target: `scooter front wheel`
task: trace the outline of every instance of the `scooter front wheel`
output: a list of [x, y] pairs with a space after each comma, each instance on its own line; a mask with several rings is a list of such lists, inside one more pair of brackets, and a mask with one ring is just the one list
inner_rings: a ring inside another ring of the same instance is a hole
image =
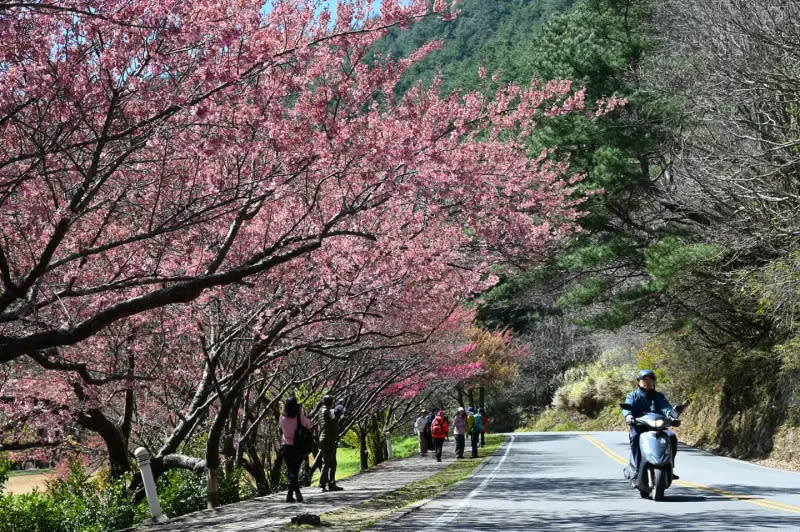
[[654, 501], [658, 501], [663, 499], [664, 493], [666, 486], [666, 477], [665, 472], [661, 469], [657, 468], [653, 468], [653, 484], [652, 497]]

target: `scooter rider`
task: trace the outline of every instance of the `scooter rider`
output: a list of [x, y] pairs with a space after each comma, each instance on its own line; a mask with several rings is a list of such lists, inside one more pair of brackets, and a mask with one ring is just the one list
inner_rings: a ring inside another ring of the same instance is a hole
[[[678, 414], [663, 394], [655, 390], [656, 380], [655, 373], [649, 369], [642, 369], [637, 376], [638, 388], [627, 395], [625, 403], [632, 406], [631, 410], [622, 409], [622, 414], [630, 427], [629, 437], [632, 455], [638, 469], [641, 457], [639, 446], [640, 431], [633, 422], [634, 418], [640, 417], [650, 412], [659, 413], [667, 417], [677, 418]], [[665, 430], [671, 441], [673, 457], [673, 469], [677, 450], [677, 436], [671, 430]], [[673, 479], [679, 478], [673, 471]]]

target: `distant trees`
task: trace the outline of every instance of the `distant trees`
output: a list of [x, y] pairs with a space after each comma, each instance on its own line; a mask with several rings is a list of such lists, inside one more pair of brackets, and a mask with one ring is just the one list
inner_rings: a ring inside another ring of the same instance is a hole
[[[710, 5], [676, 1], [666, 2], [660, 10], [670, 38], [662, 43], [663, 62], [652, 77], [655, 86], [678, 93], [685, 100], [684, 127], [680, 140], [683, 149], [673, 168], [673, 183], [678, 199], [708, 222], [702, 237], [725, 248], [727, 258], [714, 277], [720, 286], [739, 286], [740, 295], [730, 295], [731, 304], [747, 314], [755, 325], [748, 332], [756, 336], [778, 333], [777, 340], [797, 326], [792, 318], [800, 302], [797, 296], [798, 279], [796, 251], [800, 242], [800, 170], [798, 108], [800, 73], [798, 67], [800, 27], [797, 22], [800, 9], [794, 2], [774, 0], [756, 3], [727, 0]], [[754, 298], [743, 302], [741, 294], [750, 294]], [[703, 28], [704, 39], [698, 35], [698, 28]]]

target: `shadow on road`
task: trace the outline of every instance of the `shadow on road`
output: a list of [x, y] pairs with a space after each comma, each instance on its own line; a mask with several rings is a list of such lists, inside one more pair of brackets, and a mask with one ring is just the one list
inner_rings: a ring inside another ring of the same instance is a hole
[[544, 442], [574, 439], [575, 435], [554, 433], [540, 434], [536, 434], [514, 433], [515, 443], [527, 443]]
[[380, 531], [409, 530], [493, 530], [514, 531], [547, 530], [625, 530], [633, 529], [683, 531], [724, 531], [750, 529], [767, 530], [800, 530], [800, 517], [784, 517], [777, 519], [773, 516], [741, 513], [731, 514], [719, 512], [703, 512], [680, 515], [659, 514], [655, 502], [653, 513], [637, 513], [621, 508], [618, 515], [604, 515], [585, 513], [578, 508], [573, 511], [559, 515], [537, 515], [535, 501], [531, 501], [529, 505], [523, 506], [513, 513], [486, 512], [484, 516], [472, 508], [458, 516], [457, 526], [453, 523], [440, 527], [432, 527], [432, 517], [423, 513], [409, 515], [399, 522], [369, 530]]

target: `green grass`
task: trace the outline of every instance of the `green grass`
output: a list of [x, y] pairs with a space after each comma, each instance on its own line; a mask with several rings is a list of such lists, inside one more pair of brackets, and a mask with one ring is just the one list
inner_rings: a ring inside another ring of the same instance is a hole
[[[344, 479], [357, 473], [360, 471], [360, 458], [358, 448], [340, 447], [337, 450], [337, 467], [336, 476], [337, 480]], [[393, 458], [398, 459], [405, 458], [411, 456], [417, 452], [418, 446], [418, 440], [416, 436], [404, 436], [392, 438], [393, 452]], [[320, 471], [318, 468], [312, 477], [311, 485], [317, 485], [319, 479]]]
[[44, 468], [42, 469], [20, 470], [12, 470], [8, 472], [8, 476], [11, 477], [27, 476], [38, 475], [52, 472], [52, 468]]
[[395, 459], [406, 458], [412, 456], [418, 452], [418, 437], [414, 435], [410, 436], [394, 437], [392, 439], [393, 455]]
[[[376, 522], [409, 505], [431, 498], [464, 479], [479, 465], [497, 450], [504, 441], [504, 436], [496, 434], [486, 434], [486, 443], [481, 452], [481, 458], [474, 460], [461, 460], [455, 461], [442, 470], [427, 478], [373, 498], [355, 506], [338, 510], [321, 516], [324, 529], [340, 532], [355, 532], [370, 527]], [[307, 526], [298, 527], [285, 527], [285, 530], [313, 529]], [[411, 452], [415, 452], [415, 445]]]

